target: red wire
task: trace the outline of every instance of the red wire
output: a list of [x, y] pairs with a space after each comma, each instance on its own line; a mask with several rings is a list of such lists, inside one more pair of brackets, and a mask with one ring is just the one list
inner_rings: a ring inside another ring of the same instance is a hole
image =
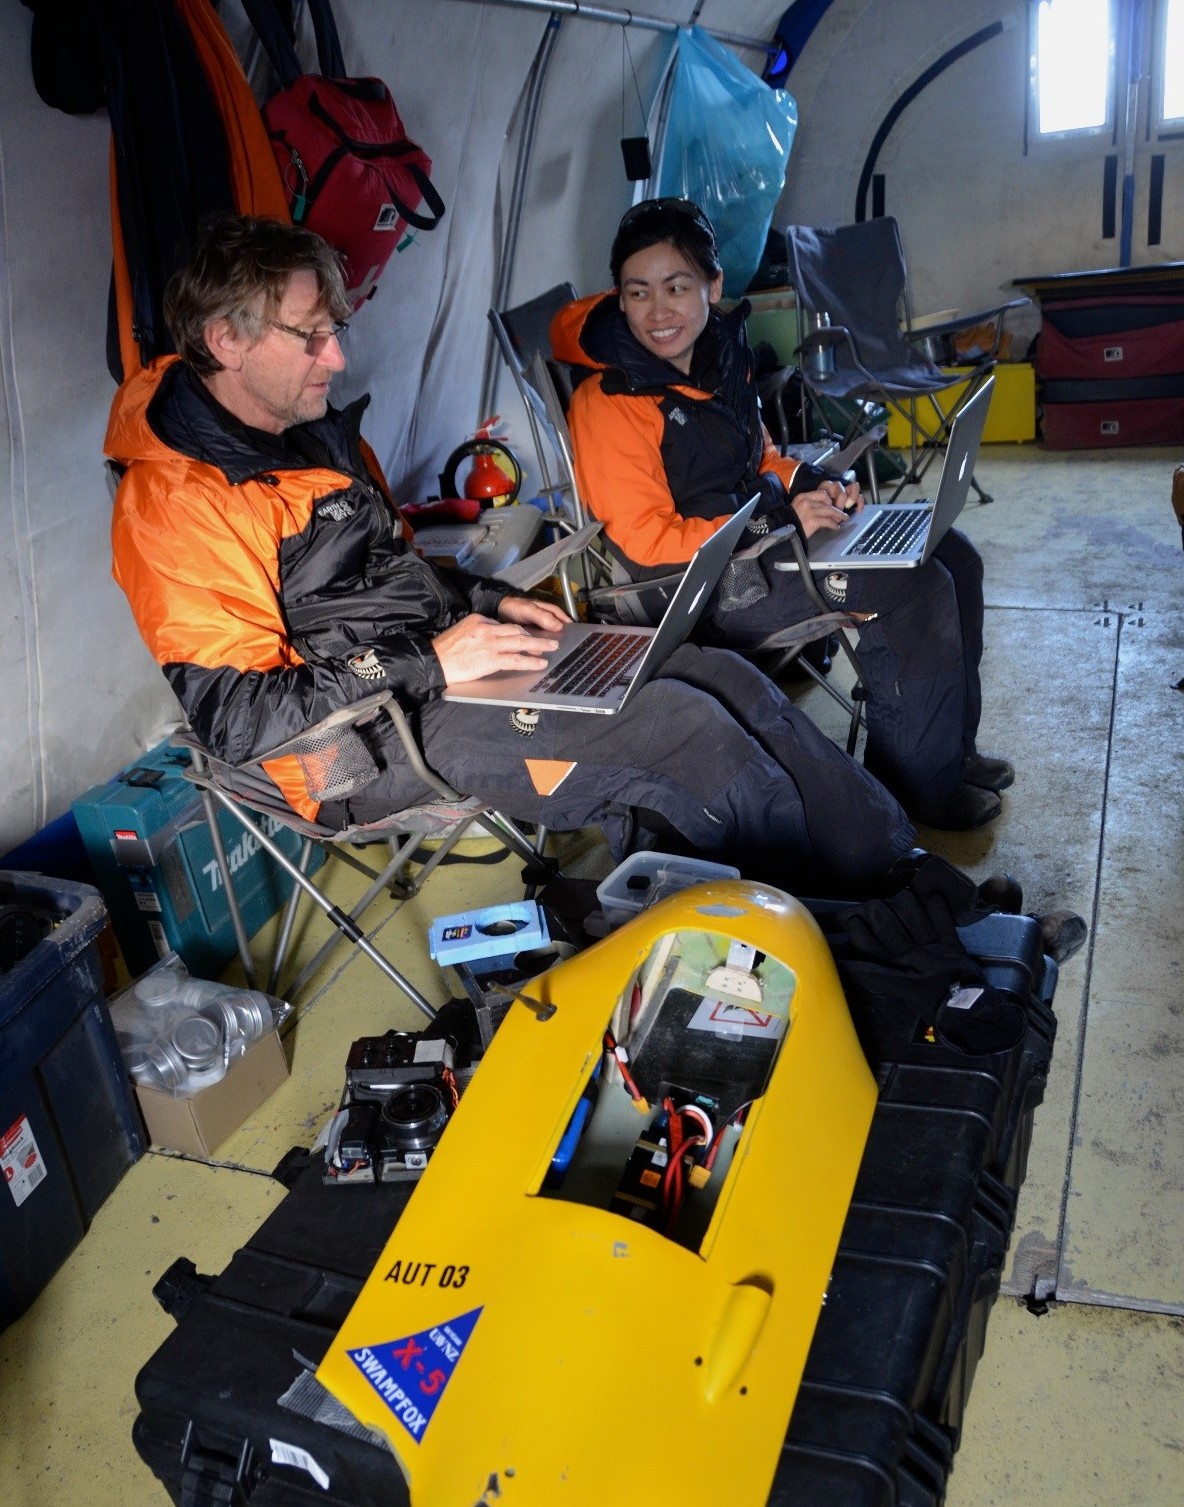
[[682, 1111], [673, 1110], [672, 1101], [668, 1099], [663, 1102], [668, 1114], [668, 1162], [663, 1181], [663, 1206], [666, 1217], [664, 1231], [667, 1235], [671, 1234], [687, 1195], [683, 1180], [684, 1173], [683, 1164], [684, 1158], [691, 1154], [696, 1146], [706, 1145], [706, 1137], [701, 1134], [684, 1136], [682, 1130]]
[[603, 1040], [606, 1049], [615, 1059], [620, 1070], [625, 1088], [634, 1102], [641, 1102], [644, 1098], [631, 1074], [625, 1061], [618, 1054], [618, 1044], [610, 1029], [606, 1029]]
[[751, 1105], [753, 1101], [749, 1100], [740, 1105], [726, 1121], [721, 1125], [712, 1142], [703, 1165], [710, 1171], [713, 1167], [724, 1135], [729, 1126], [736, 1122], [747, 1110]]

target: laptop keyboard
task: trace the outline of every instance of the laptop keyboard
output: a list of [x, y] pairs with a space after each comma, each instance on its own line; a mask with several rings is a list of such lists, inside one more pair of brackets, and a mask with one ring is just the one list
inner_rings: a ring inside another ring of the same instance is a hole
[[866, 556], [872, 554], [906, 554], [911, 552], [928, 527], [931, 509], [902, 512], [898, 510], [884, 511], [844, 553], [851, 556]]
[[528, 691], [587, 696], [598, 695], [622, 679], [641, 657], [652, 636], [644, 633], [614, 634], [590, 634], [569, 654], [550, 668], [530, 687]]

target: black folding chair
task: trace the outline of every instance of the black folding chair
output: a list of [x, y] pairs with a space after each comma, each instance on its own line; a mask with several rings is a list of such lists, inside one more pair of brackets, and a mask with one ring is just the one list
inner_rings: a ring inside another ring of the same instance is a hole
[[[818, 614], [781, 630], [747, 652], [774, 676], [782, 675], [795, 662], [849, 713], [847, 752], [855, 753], [865, 696], [866, 679], [856, 651], [847, 633], [859, 626], [859, 615], [835, 612], [814, 586], [796, 530], [788, 528], [771, 532], [748, 549], [737, 552], [727, 566], [719, 589], [739, 595], [744, 589], [744, 572], [761, 570], [756, 558], [773, 545], [789, 544]], [[657, 593], [677, 587], [683, 572], [679, 570], [641, 582], [632, 581], [622, 562], [598, 549], [582, 580], [569, 580], [564, 597], [572, 597], [583, 615], [597, 619], [649, 624], [655, 620], [652, 605]], [[583, 516], [584, 508], [576, 486], [573, 450], [565, 414], [549, 363], [536, 351], [527, 366], [526, 378], [540, 403], [546, 429]], [[839, 645], [854, 674], [854, 688], [848, 698], [802, 653], [808, 645], [837, 634]], [[809, 458], [837, 475], [846, 472], [860, 453], [880, 439], [883, 430], [877, 428], [839, 454], [834, 445], [808, 447]]]
[[[896, 457], [901, 475], [891, 496], [920, 481], [935, 456], [944, 448], [953, 419], [995, 368], [1006, 313], [1031, 301], [1021, 297], [991, 308], [926, 323], [923, 330], [915, 329], [908, 295], [906, 262], [896, 220], [885, 217], [830, 229], [791, 225], [786, 232], [790, 276], [797, 295], [802, 385], [803, 423], [809, 423], [807, 408], [825, 428], [841, 427], [843, 444], [875, 422], [880, 407], [899, 413], [909, 425], [909, 453]], [[988, 324], [994, 331], [987, 350], [952, 374], [939, 367], [932, 354], [959, 331]], [[869, 458], [869, 489], [874, 499], [879, 495], [874, 456]], [[972, 483], [982, 502], [991, 500], [974, 479]]]

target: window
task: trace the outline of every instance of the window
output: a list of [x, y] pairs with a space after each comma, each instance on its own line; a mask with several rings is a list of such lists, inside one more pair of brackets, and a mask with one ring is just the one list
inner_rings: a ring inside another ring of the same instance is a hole
[[1178, 124], [1184, 120], [1184, 0], [1163, 0], [1164, 24], [1162, 48], [1160, 54], [1162, 62], [1160, 122]]
[[[1111, 72], [1113, 60], [1110, 0], [1038, 0], [1034, 64], [1038, 130], [1041, 135], [1078, 131], [1106, 129], [1110, 125]], [[1184, 8], [1178, 0], [1174, 8], [1178, 13]]]

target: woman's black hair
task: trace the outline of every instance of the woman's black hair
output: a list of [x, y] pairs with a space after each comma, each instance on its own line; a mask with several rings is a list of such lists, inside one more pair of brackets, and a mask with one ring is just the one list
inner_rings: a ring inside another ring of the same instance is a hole
[[690, 200], [674, 198], [642, 200], [625, 213], [617, 230], [610, 253], [610, 268], [614, 287], [619, 287], [621, 268], [631, 256], [656, 244], [668, 242], [697, 266], [709, 282], [722, 271], [715, 234], [710, 221], [701, 209]]

